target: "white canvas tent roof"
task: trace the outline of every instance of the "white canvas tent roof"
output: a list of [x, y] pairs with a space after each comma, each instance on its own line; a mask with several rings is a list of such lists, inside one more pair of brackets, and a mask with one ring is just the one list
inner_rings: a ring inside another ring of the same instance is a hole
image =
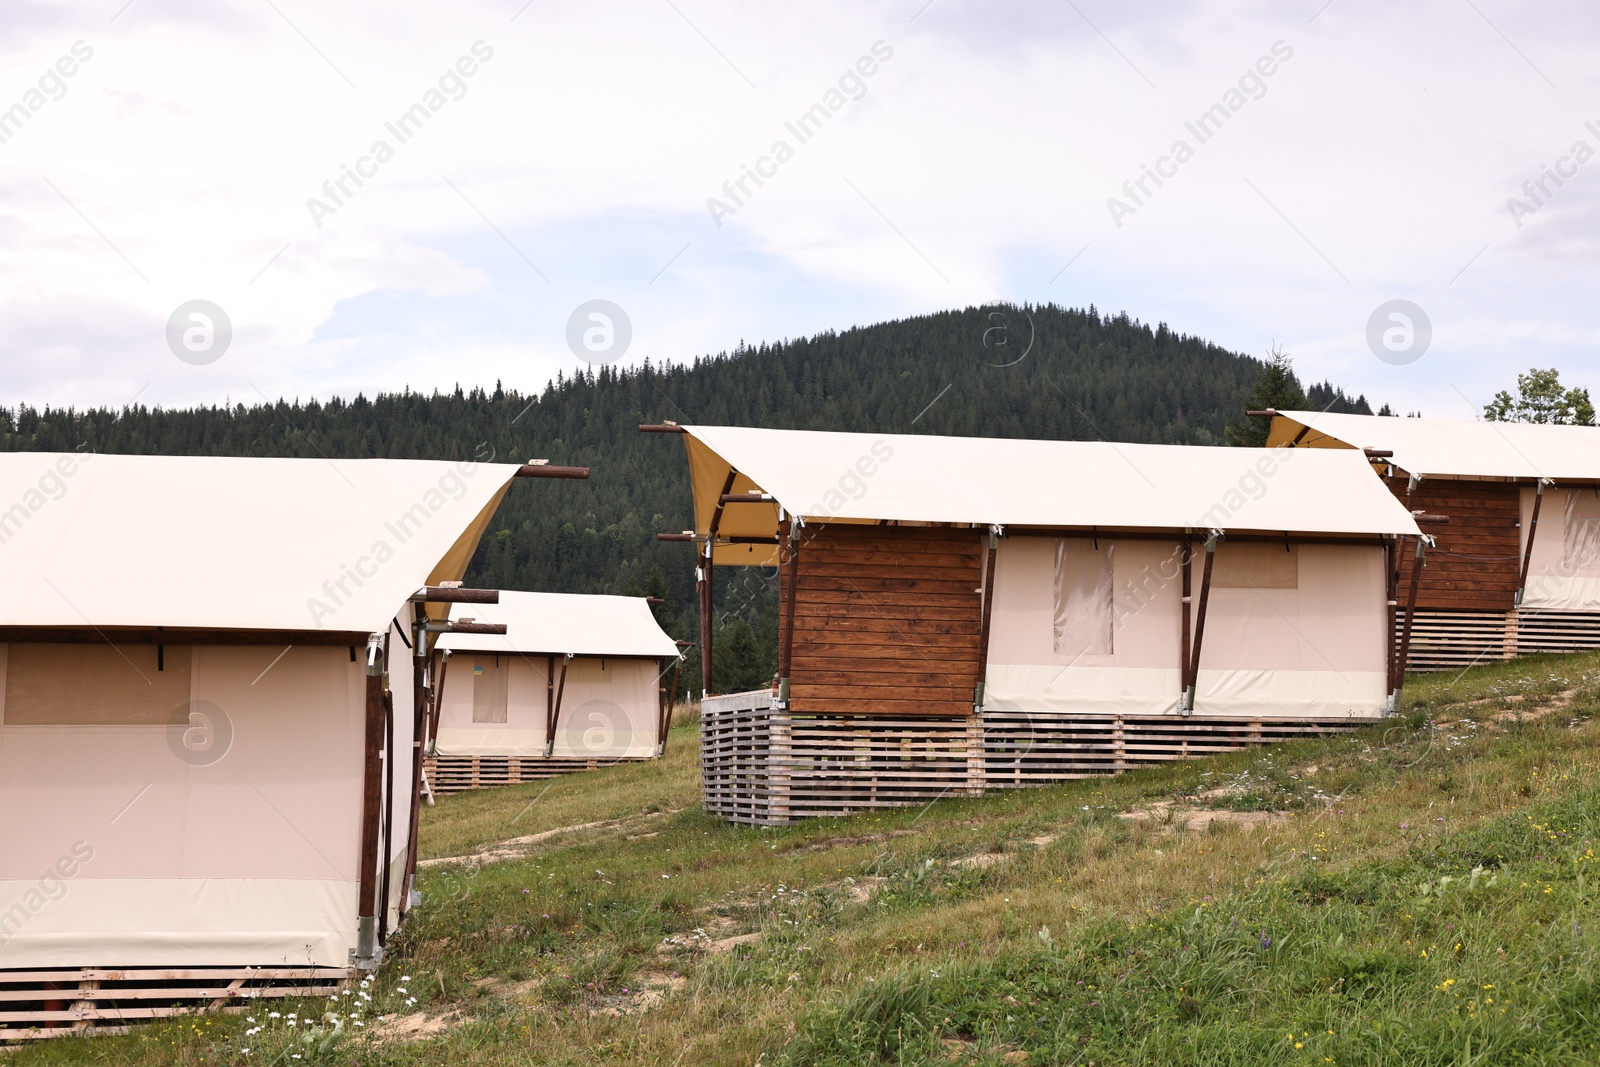
[[424, 583], [461, 579], [478, 539], [519, 466], [425, 461], [88, 455], [33, 452], [0, 454], [0, 586], [0, 626], [384, 631], [398, 607]]
[[[738, 473], [730, 492], [766, 491], [787, 511], [809, 521], [955, 522], [1060, 528], [1209, 529], [1317, 534], [1419, 534], [1411, 515], [1374, 477], [1361, 454], [1340, 450], [1281, 450], [686, 426], [698, 530], [705, 534], [730, 467]], [[719, 536], [772, 536], [776, 509], [733, 503], [726, 508]], [[718, 562], [735, 560], [719, 546]]]
[[1377, 416], [1282, 410], [1274, 423], [1270, 444], [1288, 444], [1304, 426], [1311, 429], [1300, 442], [1301, 447], [1341, 443], [1356, 449], [1392, 450], [1392, 463], [1405, 472], [1421, 476], [1572, 480], [1600, 480], [1600, 427]]
[[506, 635], [455, 633], [442, 635], [436, 647], [453, 651], [478, 651], [502, 654], [545, 653], [602, 656], [677, 657], [680, 653], [675, 641], [660, 628], [644, 598], [620, 596], [501, 591], [499, 605], [461, 605], [457, 616], [472, 616], [477, 622], [506, 624]]

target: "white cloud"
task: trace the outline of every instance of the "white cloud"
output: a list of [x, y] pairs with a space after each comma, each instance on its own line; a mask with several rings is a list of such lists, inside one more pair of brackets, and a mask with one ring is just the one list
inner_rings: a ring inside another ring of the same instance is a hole
[[[1566, 150], [1600, 114], [1589, 64], [1600, 14], [1576, 4], [1336, 1], [1138, 5], [932, 2], [722, 6], [691, 0], [602, 5], [473, 1], [455, 5], [168, 0], [8, 6], [0, 17], [0, 108], [18, 101], [80, 40], [94, 53], [0, 150], [0, 402], [184, 403], [506, 382], [532, 388], [574, 360], [562, 339], [571, 308], [595, 296], [619, 301], [635, 320], [633, 357], [673, 358], [997, 297], [1096, 304], [1257, 353], [1275, 338], [1296, 353], [1305, 376], [1331, 378], [1401, 407], [1453, 413], [1534, 363], [1559, 364], [1578, 382], [1594, 372], [1593, 251], [1600, 238], [1600, 160], [1588, 165], [1519, 231], [1504, 202]], [[1366, 316], [1394, 296], [1418, 301], [1435, 322], [1434, 350], [1410, 368], [1381, 364], [1364, 347]], [[234, 348], [215, 365], [191, 368], [165, 350], [164, 321], [180, 302], [213, 299], [234, 319]], [[1280, 40], [1294, 53], [1205, 145], [1185, 129]], [[894, 53], [805, 145], [786, 129], [881, 40]], [[1195, 153], [1118, 228], [1105, 204], [1182, 137]], [[705, 204], [784, 138], [795, 152], [718, 229]], [[306, 205], [381, 140], [394, 151], [317, 226]], [[386, 127], [433, 89], [446, 101], [404, 145]], [[494, 52], [467, 77], [450, 72], [478, 41]]]

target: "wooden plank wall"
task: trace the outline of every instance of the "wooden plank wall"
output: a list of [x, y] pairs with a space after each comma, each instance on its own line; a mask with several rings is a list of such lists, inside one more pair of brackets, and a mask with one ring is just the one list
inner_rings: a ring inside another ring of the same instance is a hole
[[[1520, 487], [1513, 483], [1455, 480], [1425, 480], [1409, 495], [1405, 476], [1387, 479], [1392, 493], [1410, 509], [1449, 516], [1449, 524], [1424, 527], [1437, 540], [1437, 547], [1430, 550], [1422, 574], [1417, 603], [1418, 609], [1511, 612], [1521, 570], [1520, 523], [1521, 518]], [[1408, 542], [1402, 555], [1400, 585], [1402, 600], [1408, 590], [1415, 545]]]
[[[888, 716], [969, 716], [978, 674], [984, 530], [834, 524], [806, 527], [799, 551], [790, 700], [791, 711], [815, 713], [849, 713]], [[789, 577], [786, 567], [780, 571], [780, 605], [788, 605]]]

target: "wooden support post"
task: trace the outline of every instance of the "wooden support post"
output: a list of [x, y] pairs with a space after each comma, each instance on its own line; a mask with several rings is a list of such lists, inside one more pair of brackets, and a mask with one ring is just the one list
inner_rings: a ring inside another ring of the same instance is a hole
[[702, 698], [709, 694], [712, 687], [713, 667], [714, 555], [714, 548], [726, 504], [723, 499], [730, 494], [738, 473], [731, 465], [709, 522], [700, 568], [700, 590], [702, 682]]
[[555, 656], [551, 653], [547, 658], [547, 703], [546, 726], [546, 756], [551, 752], [554, 738], [555, 710], [555, 687], [556, 683], [555, 668]]
[[442, 701], [448, 664], [453, 655], [449, 649], [436, 654], [437, 674], [432, 691], [432, 706], [427, 738], [430, 746], [435, 749], [442, 710]]
[[1178, 707], [1179, 713], [1183, 713], [1187, 694], [1188, 676], [1192, 638], [1192, 567], [1193, 547], [1191, 542], [1185, 541], [1179, 544], [1181, 577], [1180, 668], [1180, 698]]
[[672, 668], [671, 680], [667, 689], [664, 711], [660, 729], [657, 757], [664, 756], [665, 746], [670, 731], [676, 692], [679, 680], [682, 661], [681, 657], [674, 661]]
[[1396, 623], [1398, 587], [1398, 538], [1386, 538], [1384, 542], [1385, 584], [1385, 606], [1386, 690], [1387, 707], [1385, 712], [1392, 715], [1398, 712], [1398, 685], [1396, 672], [1397, 656], [1397, 644]]
[[395, 787], [394, 716], [393, 691], [386, 685], [384, 695], [384, 772], [385, 784], [383, 801], [382, 852], [382, 871], [377, 915], [378, 923], [378, 942], [381, 947], [386, 944], [388, 929], [388, 909], [390, 896], [393, 852], [393, 818]]
[[1421, 571], [1425, 563], [1426, 549], [1426, 537], [1418, 537], [1413, 562], [1403, 628], [1397, 658], [1396, 710], [1398, 710], [1398, 699], [1403, 686], [1404, 673], [1408, 664], [1410, 640], [1414, 622]]
[[548, 758], [552, 756], [555, 734], [561, 708], [568, 665], [573, 657], [573, 654], [565, 654], [562, 660], [560, 677], [554, 694], [554, 698], [548, 709], [546, 742], [544, 755]]
[[[407, 860], [402, 879], [399, 910], [402, 917], [409, 911], [411, 890], [414, 881], [417, 861], [417, 843], [420, 821], [425, 733], [429, 718], [429, 701], [428, 668], [430, 657], [427, 635], [419, 626], [414, 629], [413, 646], [413, 724], [410, 804], [406, 844]], [[426, 618], [425, 613], [420, 605], [415, 609], [419, 618]]]
[[100, 982], [96, 980], [83, 980], [78, 983], [79, 997], [72, 1003], [72, 1010], [80, 1013], [80, 1017], [72, 1022], [72, 1028], [81, 1030], [90, 1028], [96, 1015], [95, 991], [100, 988]]
[[1520, 606], [1524, 597], [1541, 507], [1546, 480], [1541, 478], [1536, 484], [1536, 492], [1519, 578], [1519, 584], [1514, 597], [1514, 606]]
[[1216, 548], [1221, 533], [1214, 530], [1205, 543], [1206, 554], [1202, 572], [1201, 586], [1195, 612], [1194, 634], [1186, 671], [1187, 675], [1180, 714], [1192, 714], [1195, 709], [1196, 694], [1212, 572]]
[[987, 661], [990, 637], [994, 585], [999, 531], [998, 527], [991, 527], [986, 534], [983, 586], [978, 592], [980, 597], [980, 639], [978, 655], [976, 684], [974, 688], [973, 701], [974, 715], [982, 712], [985, 700]]
[[967, 760], [966, 783], [966, 793], [970, 796], [981, 796], [987, 789], [987, 768], [985, 734], [983, 719], [977, 714], [971, 714], [966, 720], [966, 756]]
[[1113, 775], [1119, 775], [1127, 769], [1125, 721], [1120, 714], [1113, 719]]
[[709, 540], [705, 543], [698, 568], [697, 590], [699, 597], [701, 666], [702, 682], [702, 700], [709, 695], [712, 683], [713, 605], [713, 546]]
[[781, 615], [782, 629], [780, 652], [780, 675], [778, 699], [779, 706], [786, 709], [790, 707], [793, 651], [798, 587], [798, 558], [800, 549], [799, 534], [800, 528], [791, 517], [785, 524], [780, 540], [780, 551], [787, 554], [780, 562], [784, 565], [787, 578]]
[[357, 955], [363, 967], [376, 965], [378, 947], [375, 903], [377, 894], [378, 857], [380, 846], [382, 791], [382, 743], [384, 720], [383, 686], [380, 635], [374, 634], [368, 639], [366, 679], [364, 738], [363, 791], [358, 896], [358, 940]]
[[768, 784], [768, 822], [776, 824], [787, 823], [791, 820], [792, 738], [792, 719], [788, 710], [774, 709], [768, 712], [769, 732], [766, 765], [766, 773]]

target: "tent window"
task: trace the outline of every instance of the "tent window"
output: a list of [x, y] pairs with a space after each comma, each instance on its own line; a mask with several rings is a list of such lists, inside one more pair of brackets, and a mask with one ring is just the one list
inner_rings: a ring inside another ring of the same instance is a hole
[[1114, 621], [1113, 600], [1113, 542], [1101, 540], [1097, 548], [1093, 540], [1080, 538], [1057, 540], [1054, 579], [1054, 653], [1059, 656], [1110, 655], [1114, 653], [1113, 638]]
[[473, 674], [473, 723], [507, 723], [508, 687], [510, 668], [509, 659], [503, 660], [497, 656], [479, 656], [474, 659]]
[[4, 722], [8, 725], [167, 725], [191, 698], [192, 649], [184, 646], [166, 647], [163, 669], [158, 669], [157, 645], [63, 644], [12, 643], [7, 654]]
[[[1214, 588], [1266, 589], [1298, 589], [1298, 544], [1247, 543], [1224, 543], [1218, 545], [1213, 563], [1212, 584]], [[1197, 567], [1204, 559], [1197, 552]]]

